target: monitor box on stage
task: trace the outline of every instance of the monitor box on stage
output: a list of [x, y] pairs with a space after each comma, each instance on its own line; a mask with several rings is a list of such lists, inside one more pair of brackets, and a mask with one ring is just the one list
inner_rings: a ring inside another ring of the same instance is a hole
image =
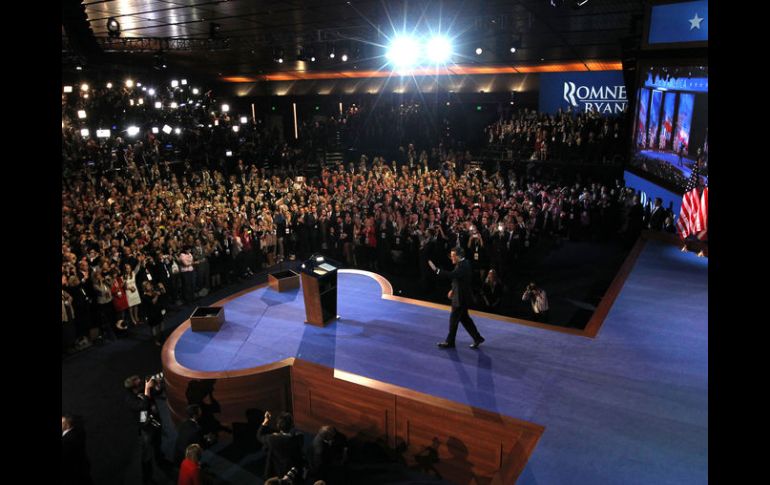
[[268, 274], [268, 282], [271, 289], [278, 292], [283, 292], [299, 288], [300, 284], [300, 278], [299, 274], [291, 270], [285, 270], [274, 273]]
[[190, 318], [192, 331], [198, 332], [199, 331], [219, 331], [225, 320], [224, 307], [197, 307]]

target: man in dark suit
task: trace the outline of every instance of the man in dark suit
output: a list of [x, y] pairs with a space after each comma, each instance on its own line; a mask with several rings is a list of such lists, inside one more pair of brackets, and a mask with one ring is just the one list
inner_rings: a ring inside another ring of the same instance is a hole
[[72, 415], [66, 414], [62, 416], [62, 469], [61, 484], [86, 485], [93, 483], [90, 475], [89, 468], [90, 468], [86, 452], [85, 435], [81, 425], [76, 423], [76, 418]]
[[628, 209], [627, 216], [626, 237], [628, 245], [633, 245], [639, 236], [644, 224], [644, 211], [639, 199], [639, 195], [633, 195], [632, 204]]
[[187, 447], [192, 444], [199, 444], [202, 448], [204, 445], [204, 437], [202, 429], [199, 423], [202, 413], [201, 407], [195, 403], [187, 407], [188, 420], [181, 423], [177, 431], [177, 437], [174, 449], [174, 461], [176, 465], [180, 465], [184, 459]]
[[347, 438], [333, 427], [334, 426], [322, 426], [312, 442], [312, 456], [310, 457], [311, 473], [311, 480], [322, 480], [330, 485], [341, 484], [347, 482], [346, 475], [347, 449]]
[[452, 288], [447, 297], [451, 299], [451, 308], [449, 332], [445, 341], [438, 343], [439, 348], [454, 348], [458, 325], [459, 321], [475, 341], [469, 346], [476, 350], [485, 339], [480, 334], [468, 313], [468, 306], [473, 299], [471, 286], [472, 276], [471, 263], [464, 258], [464, 252], [460, 246], [451, 250], [450, 258], [455, 267], [452, 271], [438, 269], [432, 261], [428, 261], [429, 266], [439, 277], [452, 280]]
[[656, 231], [662, 231], [667, 215], [666, 210], [662, 206], [662, 198], [656, 197], [654, 202], [654, 206], [651, 211], [648, 225], [649, 229]]
[[304, 436], [293, 431], [293, 419], [290, 413], [282, 413], [277, 420], [277, 431], [269, 426], [271, 415], [267, 410], [256, 437], [267, 449], [267, 456], [265, 472], [265, 477], [284, 476], [291, 468], [295, 467], [300, 471], [303, 467], [303, 453], [302, 455]]

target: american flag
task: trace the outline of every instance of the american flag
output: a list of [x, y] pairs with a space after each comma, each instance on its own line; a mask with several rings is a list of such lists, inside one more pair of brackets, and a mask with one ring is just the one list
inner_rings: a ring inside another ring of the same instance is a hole
[[689, 236], [694, 234], [701, 240], [705, 239], [707, 231], [708, 188], [704, 188], [702, 195], [699, 189], [700, 183], [700, 167], [696, 164], [693, 168], [691, 176], [688, 181], [680, 212], [679, 218], [676, 225], [679, 236], [684, 240]]
[[681, 206], [679, 218], [676, 225], [679, 236], [684, 240], [690, 235], [694, 233], [695, 227], [695, 218], [699, 212], [700, 199], [697, 187], [685, 193]]
[[695, 218], [694, 232], [699, 240], [704, 240], [707, 238], [708, 220], [708, 187], [705, 187], [702, 192], [698, 211]]

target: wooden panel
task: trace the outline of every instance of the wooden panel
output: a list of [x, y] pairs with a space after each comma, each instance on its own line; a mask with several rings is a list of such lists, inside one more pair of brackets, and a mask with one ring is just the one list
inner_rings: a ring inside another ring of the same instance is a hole
[[331, 424], [350, 437], [356, 436], [373, 440], [381, 440], [389, 445], [394, 446], [395, 427], [394, 423], [395, 411], [395, 400], [392, 394], [340, 380], [334, 378], [334, 369], [297, 359], [292, 369], [292, 386], [295, 421], [300, 428], [310, 431], [316, 431], [321, 425]]
[[292, 369], [292, 385], [295, 421], [301, 428], [312, 431], [325, 424], [332, 424], [349, 436], [359, 436], [382, 441], [402, 452], [407, 463], [425, 469], [428, 465], [447, 479], [459, 484], [490, 483], [494, 480], [509, 484], [514, 482], [523, 469], [544, 428], [541, 426], [400, 387], [302, 361], [296, 360]]
[[301, 275], [301, 281], [303, 289], [303, 294], [306, 312], [306, 323], [323, 327], [324, 325], [321, 304], [318, 280], [302, 272]]
[[188, 404], [187, 393], [191, 386], [208, 386], [213, 388], [213, 396], [220, 405], [222, 411], [215, 417], [224, 424], [230, 425], [234, 422], [246, 422], [246, 412], [254, 409], [269, 410], [275, 414], [291, 410], [290, 366], [286, 366], [247, 375], [222, 376], [217, 378], [202, 379], [183, 375], [164, 369], [168, 404], [173, 419], [176, 424], [186, 419], [185, 410]]
[[[409, 462], [417, 462], [416, 456], [424, 455], [429, 447], [436, 451], [436, 462], [433, 466], [445, 477], [450, 477], [453, 482], [462, 485], [473, 483], [489, 483], [497, 476], [518, 477], [544, 428], [533, 424], [468, 406], [464, 406], [428, 396], [417, 399], [397, 396], [397, 435], [407, 446]], [[506, 459], [513, 451], [518, 460]], [[515, 480], [502, 483], [515, 483]]]

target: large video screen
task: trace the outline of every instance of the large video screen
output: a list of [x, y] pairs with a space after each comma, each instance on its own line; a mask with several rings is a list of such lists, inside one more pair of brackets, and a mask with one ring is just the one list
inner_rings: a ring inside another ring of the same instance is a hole
[[708, 66], [653, 66], [645, 69], [641, 84], [637, 89], [631, 166], [637, 168], [639, 172], [649, 174], [651, 179], [660, 182], [674, 190], [684, 191], [693, 169], [697, 165], [704, 184], [708, 182]]

